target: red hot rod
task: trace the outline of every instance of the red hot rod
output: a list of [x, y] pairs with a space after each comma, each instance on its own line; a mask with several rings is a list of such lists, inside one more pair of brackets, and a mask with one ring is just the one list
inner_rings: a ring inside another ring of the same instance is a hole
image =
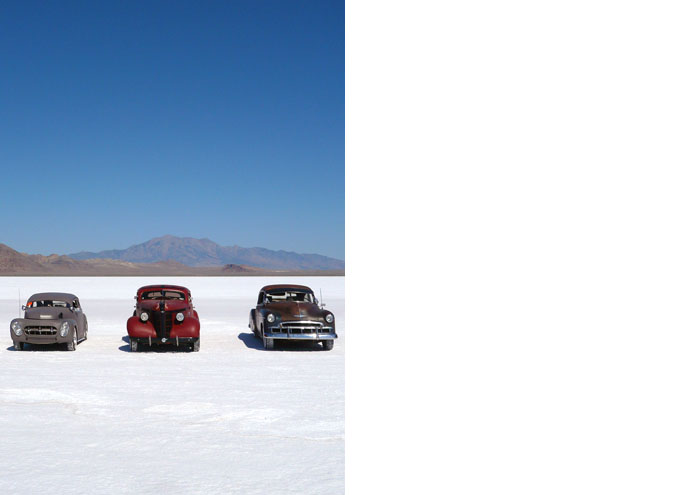
[[139, 288], [135, 297], [136, 301], [134, 314], [127, 320], [127, 330], [130, 342], [130, 351], [135, 352], [144, 344], [158, 344], [184, 346], [195, 352], [199, 351], [200, 339], [200, 324], [198, 315], [194, 308], [190, 291], [186, 287], [171, 285], [150, 285]]

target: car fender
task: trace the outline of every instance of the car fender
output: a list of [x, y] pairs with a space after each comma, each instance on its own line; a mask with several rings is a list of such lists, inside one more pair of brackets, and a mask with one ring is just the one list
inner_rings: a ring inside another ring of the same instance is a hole
[[15, 322], [19, 322], [22, 326], [23, 329], [24, 325], [24, 321], [26, 321], [22, 318], [16, 318], [12, 320], [11, 321], [9, 327], [11, 336], [14, 336], [14, 332], [12, 330], [12, 324]]
[[200, 322], [197, 318], [189, 317], [185, 318], [183, 322], [173, 325], [170, 334], [170, 338], [181, 337], [188, 337], [199, 338], [200, 334]]
[[156, 337], [156, 332], [153, 326], [150, 322], [143, 322], [136, 316], [131, 316], [127, 321], [127, 331], [129, 336], [139, 338]]
[[[49, 321], [60, 322], [59, 325], [60, 325], [64, 322], [68, 322], [70, 326], [70, 331], [67, 335], [71, 335], [71, 332], [76, 332], [77, 327], [78, 329], [78, 324], [76, 320], [74, 319], [64, 319], [62, 320], [47, 320]], [[60, 329], [60, 326], [58, 328]]]
[[263, 328], [265, 323], [265, 310], [261, 308], [262, 309], [257, 309], [255, 315], [254, 314], [255, 319], [255, 323], [258, 331], [261, 336], [265, 333], [264, 332]]

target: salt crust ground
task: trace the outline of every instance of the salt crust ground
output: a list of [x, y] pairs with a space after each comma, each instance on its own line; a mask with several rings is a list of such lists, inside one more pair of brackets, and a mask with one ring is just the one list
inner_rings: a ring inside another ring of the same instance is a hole
[[[344, 492], [344, 277], [279, 278], [233, 277], [160, 277], [50, 278], [0, 277], [0, 320], [5, 326], [4, 343], [0, 348], [0, 421], [2, 425], [0, 493], [146, 493], [335, 494]], [[281, 282], [303, 283], [321, 291], [328, 308], [335, 312], [340, 338], [331, 352], [323, 352], [309, 345], [291, 345], [276, 351], [265, 351], [247, 329], [248, 313], [262, 284]], [[189, 286], [203, 324], [200, 353], [169, 352], [129, 353], [124, 322], [132, 314], [134, 293], [139, 286], [162, 282]], [[18, 290], [24, 302], [32, 292], [63, 291], [78, 294], [89, 320], [90, 338], [71, 353], [48, 347], [28, 352], [12, 351], [8, 322], [18, 315]]]

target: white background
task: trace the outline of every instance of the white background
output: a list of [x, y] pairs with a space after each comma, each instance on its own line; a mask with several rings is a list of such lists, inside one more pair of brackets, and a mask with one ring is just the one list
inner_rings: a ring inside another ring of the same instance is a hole
[[354, 330], [347, 348], [347, 493], [692, 493], [695, 489], [692, 467], [695, 461], [695, 212], [694, 139], [695, 134], [694, 13], [689, 2], [346, 2], [347, 313], [351, 321], [368, 323]]

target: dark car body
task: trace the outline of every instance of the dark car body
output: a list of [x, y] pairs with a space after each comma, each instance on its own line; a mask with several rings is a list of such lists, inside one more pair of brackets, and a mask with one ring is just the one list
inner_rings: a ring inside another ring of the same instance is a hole
[[137, 292], [135, 310], [132, 317], [127, 320], [127, 330], [129, 337], [131, 351], [137, 351], [141, 344], [184, 346], [198, 352], [200, 343], [200, 323], [198, 315], [194, 308], [190, 290], [182, 286], [161, 284], [141, 287]]
[[335, 316], [329, 311], [325, 310], [316, 298], [311, 288], [301, 285], [287, 284], [265, 285], [259, 292], [256, 307], [250, 311], [249, 327], [257, 337], [262, 338], [265, 349], [273, 349], [275, 340], [296, 340], [321, 342], [324, 350], [330, 350], [333, 346], [333, 341], [337, 338]]
[[75, 350], [78, 343], [87, 339], [88, 325], [86, 316], [83, 312], [79, 298], [73, 294], [49, 292], [33, 294], [22, 308], [24, 312], [24, 318], [18, 318], [11, 321], [10, 326], [10, 333], [15, 350], [23, 350], [26, 344], [63, 344], [67, 350]]

